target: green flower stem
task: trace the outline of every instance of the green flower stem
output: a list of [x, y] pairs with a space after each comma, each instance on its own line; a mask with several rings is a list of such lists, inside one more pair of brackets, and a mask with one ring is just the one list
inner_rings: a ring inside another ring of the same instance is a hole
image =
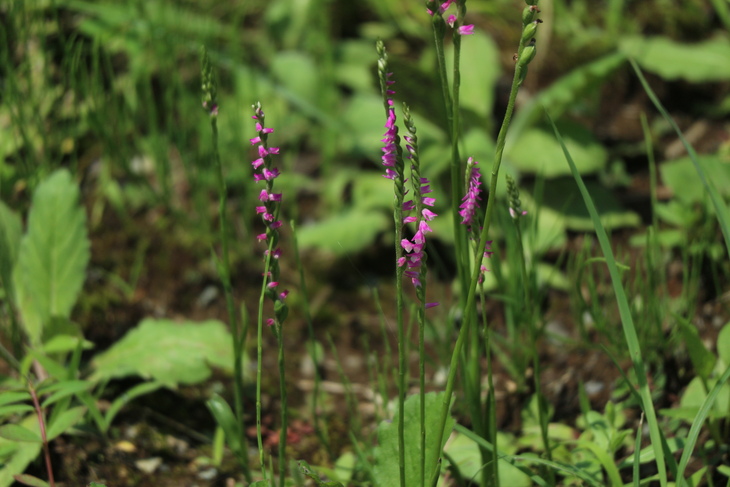
[[[459, 209], [461, 188], [460, 182], [463, 173], [461, 165], [458, 144], [458, 136], [460, 123], [458, 113], [458, 106], [460, 82], [459, 68], [461, 36], [455, 33], [454, 46], [454, 82], [453, 86], [454, 102], [449, 90], [443, 39], [445, 30], [445, 23], [441, 15], [435, 14], [432, 20], [434, 38], [439, 76], [447, 119], [447, 131], [451, 144], [452, 161], [450, 166], [451, 186], [451, 206], [454, 229], [454, 240], [457, 268], [458, 281], [463, 289], [467, 289], [468, 263], [468, 256], [465, 251], [466, 233], [464, 227], [460, 223]], [[460, 293], [461, 306], [465, 306], [464, 293]]]
[[[541, 378], [541, 368], [537, 344], [539, 332], [535, 324], [534, 313], [534, 304], [532, 300], [531, 284], [528, 280], [528, 276], [522, 239], [522, 235], [519, 217], [514, 221], [517, 234], [517, 249], [519, 257], [522, 280], [522, 286], [524, 290], [524, 297], [528, 313], [527, 318], [531, 342], [533, 365], [533, 377], [535, 393], [538, 403], [538, 419], [540, 427], [541, 437], [546, 454], [547, 459], [552, 461], [552, 454], [548, 434], [548, 420], [545, 402], [542, 394], [540, 378]], [[555, 485], [554, 473], [553, 469], [548, 468], [546, 473], [550, 485]]]
[[[262, 361], [263, 357], [263, 334], [264, 312], [264, 305], [266, 294], [267, 278], [262, 279], [262, 286], [258, 305], [257, 328], [257, 358], [256, 393], [256, 431], [260, 466], [264, 480], [266, 480], [266, 466], [264, 458], [264, 453], [261, 426], [261, 413], [262, 409], [261, 394], [262, 373], [263, 365]], [[271, 258], [274, 248], [275, 239], [271, 238], [269, 241], [268, 251], [265, 258], [264, 275], [267, 276], [271, 265]], [[282, 408], [286, 407], [282, 402]]]
[[281, 418], [279, 445], [279, 465], [280, 487], [285, 487], [286, 469], [286, 448], [288, 424], [287, 390], [285, 380], [285, 365], [284, 342], [282, 331], [282, 324], [278, 322], [273, 326], [277, 327], [278, 349], [278, 360], [280, 388]]
[[[432, 475], [430, 485], [436, 487], [439, 477], [441, 448], [449, 406], [453, 392], [459, 359], [463, 345], [470, 332], [470, 325], [473, 320], [476, 290], [481, 265], [495, 203], [496, 188], [507, 132], [514, 110], [516, 98], [521, 82], [524, 65], [516, 63], [515, 70], [506, 112], [498, 135], [494, 160], [492, 168], [489, 196], [481, 233], [477, 246], [476, 260], [472, 273], [464, 314], [463, 324], [454, 347], [451, 360], [436, 438], [435, 447], [431, 464], [436, 466]], [[522, 41], [520, 41], [518, 52], [522, 50]]]
[[[242, 442], [246, 440], [243, 434], [243, 403], [242, 350], [241, 332], [235, 307], [230, 276], [230, 266], [228, 232], [228, 224], [226, 216], [227, 202], [227, 191], [218, 146], [218, 138], [217, 117], [213, 116], [211, 120], [213, 155], [216, 170], [219, 201], [219, 237], [221, 244], [221, 256], [219, 270], [220, 276], [223, 286], [229, 320], [233, 337], [232, 341], [234, 360], [234, 406], [236, 415], [237, 433]], [[247, 481], [251, 482], [251, 475], [244, 446], [239, 459]]]

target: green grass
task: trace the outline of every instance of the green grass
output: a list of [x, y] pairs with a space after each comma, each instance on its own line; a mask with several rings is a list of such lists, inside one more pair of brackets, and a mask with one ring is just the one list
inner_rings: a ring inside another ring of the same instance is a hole
[[[10, 371], [0, 382], [0, 487], [27, 468], [40, 452], [34, 414], [44, 407], [48, 432], [83, 448], [84, 435], [113, 439], [145, 396], [185, 386], [185, 374], [175, 375], [159, 363], [178, 364], [182, 354], [193, 385], [205, 384], [212, 426], [191, 423], [196, 438], [208, 439], [194, 448], [243, 485], [423, 485], [447, 473], [459, 485], [727, 485], [730, 365], [714, 341], [729, 316], [725, 296], [730, 280], [728, 143], [699, 138], [696, 150], [685, 135], [696, 120], [721, 131], [729, 112], [727, 5], [613, 0], [599, 6], [585, 0], [544, 2], [536, 36], [537, 58], [514, 77], [513, 52], [525, 53], [530, 40], [520, 38], [521, 6], [513, 2], [468, 0], [464, 23], [475, 23], [477, 34], [453, 38], [438, 16], [429, 17], [422, 2], [14, 1], [0, 7], [0, 352]], [[393, 193], [401, 190], [380, 176], [384, 119], [375, 40], [382, 39], [393, 72], [397, 120], [405, 101], [418, 131], [416, 174], [429, 179], [438, 215], [428, 236], [425, 296], [394, 280], [393, 247], [414, 228], [402, 227], [399, 203], [393, 218]], [[261, 280], [259, 185], [252, 181], [251, 106], [261, 101], [272, 132], [269, 147], [279, 146], [283, 254], [274, 267], [289, 291], [287, 322], [269, 333], [263, 318], [283, 315], [283, 299], [258, 300], [268, 292]], [[59, 169], [71, 176], [59, 198], [80, 193], [92, 262], [60, 275], [43, 272], [28, 248], [54, 266], [73, 261], [62, 239], [42, 238], [30, 215], [52, 211], [36, 199]], [[186, 320], [218, 318], [231, 326], [200, 338], [199, 352], [184, 337], [159, 337], [136, 322], [154, 312]], [[479, 222], [472, 242], [458, 217], [469, 155], [479, 160], [484, 179]], [[201, 107], [199, 50], [202, 44], [217, 75], [219, 115], [212, 121]], [[37, 309], [57, 294], [85, 283], [79, 297], [63, 296], [64, 309], [53, 316]], [[228, 356], [225, 390], [211, 386], [209, 366]], [[95, 338], [131, 364], [109, 364], [84, 336]], [[146, 350], [125, 349], [124, 331], [150, 333]], [[477, 283], [481, 246], [493, 240], [485, 283]], [[702, 398], [685, 398], [685, 387], [698, 377], [704, 382]], [[224, 292], [207, 306], [195, 304], [207, 286]], [[507, 212], [518, 196], [528, 213], [516, 221]], [[164, 338], [179, 338], [176, 351], [154, 349]], [[258, 438], [242, 440], [259, 410]], [[585, 366], [575, 357], [590, 356], [611, 373]], [[668, 147], [677, 138], [688, 158], [671, 156]], [[73, 474], [54, 463], [58, 482]], [[199, 358], [200, 350], [217, 350], [215, 360]], [[13, 443], [20, 435], [32, 441], [24, 449]], [[33, 405], [29, 390], [38, 390], [40, 405]], [[605, 393], [586, 392], [600, 381]]]

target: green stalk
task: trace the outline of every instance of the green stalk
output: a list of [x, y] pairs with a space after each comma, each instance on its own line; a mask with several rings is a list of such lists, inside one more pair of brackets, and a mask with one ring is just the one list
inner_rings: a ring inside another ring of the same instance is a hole
[[[453, 350], [436, 436], [435, 447], [431, 464], [436, 466], [432, 475], [430, 485], [436, 487], [440, 469], [440, 454], [449, 406], [453, 392], [458, 365], [458, 361], [464, 342], [470, 331], [470, 326], [474, 314], [476, 289], [484, 251], [490, 226], [496, 198], [496, 188], [507, 132], [514, 110], [517, 93], [521, 84], [523, 70], [527, 67], [518, 62], [516, 66], [505, 116], [498, 135], [494, 160], [492, 170], [488, 201], [481, 232], [477, 247], [476, 261], [472, 273], [466, 305], [464, 311], [464, 321]], [[523, 44], [521, 40], [518, 52], [522, 51]]]
[[280, 391], [281, 413], [281, 422], [279, 444], [279, 465], [280, 487], [285, 487], [286, 467], [286, 447], [288, 423], [287, 391], [285, 381], [285, 366], [284, 343], [282, 332], [282, 324], [278, 322], [273, 326], [277, 327], [278, 349], [278, 359], [279, 373]]
[[[261, 391], [262, 373], [263, 365], [262, 361], [263, 355], [263, 338], [264, 306], [267, 280], [263, 278], [261, 291], [258, 305], [257, 328], [257, 361], [256, 384], [256, 430], [259, 455], [259, 461], [264, 481], [266, 478], [266, 466], [264, 458], [264, 453], [261, 426], [261, 412], [262, 408], [261, 397]], [[266, 275], [270, 267], [271, 256], [273, 252], [274, 243], [274, 239], [270, 239], [269, 246], [265, 259], [264, 271]]]
[[[227, 202], [227, 191], [218, 146], [218, 139], [217, 116], [211, 116], [212, 141], [214, 165], [216, 169], [219, 203], [219, 239], [221, 243], [221, 254], [219, 272], [225, 295], [227, 311], [233, 337], [232, 343], [234, 358], [234, 397], [237, 427], [237, 434], [244, 442], [243, 429], [243, 407], [242, 370], [241, 365], [242, 351], [240, 345], [240, 329], [235, 308], [230, 277], [230, 268], [228, 233], [228, 224], [226, 216]], [[246, 479], [251, 482], [251, 474], [245, 455], [240, 460]], [[204, 55], [207, 61], [207, 54]]]

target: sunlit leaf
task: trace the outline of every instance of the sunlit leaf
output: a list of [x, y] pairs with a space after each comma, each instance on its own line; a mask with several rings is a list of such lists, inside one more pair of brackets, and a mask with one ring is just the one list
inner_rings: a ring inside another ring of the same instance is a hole
[[211, 375], [211, 366], [230, 370], [233, 365], [231, 342], [231, 336], [223, 323], [213, 320], [198, 323], [190, 322], [177, 323], [170, 320], [145, 319], [108, 350], [94, 358], [93, 363], [95, 370], [91, 380], [98, 380], [136, 376], [159, 381], [173, 387], [179, 384], [193, 384], [202, 382]]

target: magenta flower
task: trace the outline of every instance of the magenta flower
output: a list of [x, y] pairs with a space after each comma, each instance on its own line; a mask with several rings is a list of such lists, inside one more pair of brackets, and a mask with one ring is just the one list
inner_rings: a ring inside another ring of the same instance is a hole
[[[384, 144], [382, 149], [383, 153], [382, 159], [382, 163], [386, 168], [384, 177], [395, 181], [398, 173], [393, 169], [396, 165], [397, 153], [397, 137], [396, 116], [394, 108], [394, 103], [392, 97], [396, 91], [389, 89], [385, 92], [388, 96], [387, 100], [388, 106], [388, 117], [385, 125], [386, 129], [384, 136], [381, 140]], [[386, 73], [386, 85], [390, 86], [396, 82], [389, 79], [393, 73]]]
[[[274, 132], [274, 129], [263, 127], [265, 115], [259, 103], [254, 107], [254, 113], [252, 117], [256, 122], [255, 127], [258, 135], [250, 139], [250, 143], [257, 146], [257, 158], [252, 161], [252, 166], [254, 170], [254, 180], [258, 183], [264, 183], [265, 187], [258, 193], [258, 200], [261, 204], [255, 207], [256, 213], [260, 215], [266, 228], [265, 232], [257, 235], [255, 239], [268, 245], [264, 255], [269, 263], [268, 270], [263, 274], [266, 281], [267, 294], [275, 303], [275, 319], [271, 318], [266, 320], [267, 326], [275, 325], [280, 326], [286, 315], [285, 306], [279, 306], [287, 295], [289, 291], [277, 292], [279, 284], [279, 258], [281, 254], [281, 249], [277, 247], [279, 231], [283, 224], [278, 218], [282, 195], [273, 191], [274, 180], [280, 175], [279, 169], [273, 167], [272, 156], [279, 154], [279, 148], [268, 146], [267, 141], [268, 135]], [[270, 256], [268, 248], [274, 249]]]
[[[439, 15], [443, 14], [453, 2], [455, 0], [447, 0], [440, 5], [437, 11]], [[428, 14], [432, 16], [436, 13], [430, 9], [427, 9]]]
[[478, 163], [471, 156], [467, 162], [467, 167], [470, 172], [467, 193], [462, 199], [461, 209], [459, 214], [462, 218], [461, 224], [471, 226], [478, 207], [481, 200], [480, 195], [481, 190], [480, 183], [481, 175], [478, 167], [476, 167]]
[[474, 33], [474, 25], [472, 24], [468, 24], [470, 25], [465, 25], [458, 27], [457, 32], [461, 35], [470, 35]]
[[432, 221], [437, 215], [424, 206], [433, 206], [435, 203], [435, 199], [431, 197], [421, 196], [424, 194], [431, 193], [431, 189], [427, 178], [420, 178], [420, 206], [412, 201], [404, 203], [403, 207], [405, 212], [411, 210], [418, 206], [422, 207], [420, 215], [416, 216], [408, 216], [404, 217], [404, 223], [417, 222], [417, 231], [411, 240], [403, 239], [401, 242], [401, 246], [407, 254], [399, 260], [398, 265], [407, 267], [404, 275], [410, 278], [415, 287], [420, 287], [422, 284], [420, 280], [421, 269], [426, 241], [426, 234], [433, 231], [427, 222]]

